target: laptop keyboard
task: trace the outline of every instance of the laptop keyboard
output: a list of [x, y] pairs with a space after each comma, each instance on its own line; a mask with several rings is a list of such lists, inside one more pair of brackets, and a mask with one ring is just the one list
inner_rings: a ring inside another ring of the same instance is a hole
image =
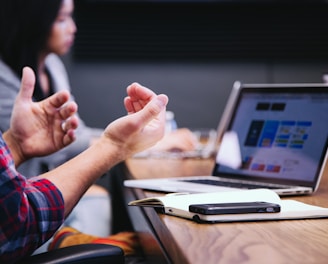
[[277, 186], [271, 185], [273, 186], [267, 185], [256, 184], [248, 183], [241, 183], [226, 181], [219, 181], [207, 179], [199, 179], [187, 180], [188, 179], [182, 181], [188, 182], [204, 184], [220, 186], [237, 188], [244, 189], [255, 189], [259, 188], [276, 189], [280, 189], [281, 187], [282, 186]]

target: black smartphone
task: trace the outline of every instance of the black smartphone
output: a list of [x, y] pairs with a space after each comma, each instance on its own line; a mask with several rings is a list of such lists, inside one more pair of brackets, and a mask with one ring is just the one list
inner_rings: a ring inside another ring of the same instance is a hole
[[280, 212], [280, 206], [279, 204], [264, 202], [258, 201], [260, 202], [248, 202], [228, 203], [224, 203], [202, 204], [193, 204], [189, 206], [189, 211], [192, 212], [205, 215], [228, 214], [235, 214], [258, 213], [275, 213]]

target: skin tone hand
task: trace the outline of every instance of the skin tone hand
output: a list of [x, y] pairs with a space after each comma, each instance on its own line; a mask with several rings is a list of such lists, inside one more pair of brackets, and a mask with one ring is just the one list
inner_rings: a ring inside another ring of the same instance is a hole
[[[132, 83], [127, 89], [128, 96], [124, 99], [124, 105], [129, 115], [122, 120], [118, 119], [115, 123], [116, 128], [112, 129], [110, 126], [105, 130], [105, 134], [108, 138], [112, 139], [115, 144], [121, 144], [121, 149], [127, 151], [123, 156], [129, 156], [154, 145], [157, 141], [163, 137], [164, 133], [162, 126], [165, 122], [165, 111], [163, 111], [155, 118], [153, 118], [154, 114], [158, 112], [158, 109], [151, 109], [156, 106], [154, 103], [147, 105], [152, 99], [161, 100], [167, 104], [168, 98], [164, 95], [157, 95], [149, 89], [137, 83]], [[123, 128], [117, 127], [120, 121], [124, 126], [128, 121], [130, 127]], [[145, 123], [151, 120], [146, 126], [140, 128], [140, 123]], [[149, 111], [139, 112], [144, 108]], [[131, 131], [135, 131], [134, 136], [131, 135]]]
[[[166, 135], [151, 148], [152, 150], [169, 151], [176, 150], [181, 151], [185, 151], [194, 150], [197, 144], [197, 140], [193, 134], [189, 129], [183, 128], [172, 132], [168, 135]], [[125, 98], [125, 105], [128, 113], [133, 113], [138, 111], [143, 108], [148, 101], [154, 94], [152, 91], [135, 83], [129, 86], [127, 90], [129, 97]], [[141, 96], [141, 98], [138, 97]]]
[[20, 91], [18, 95], [13, 109], [10, 128], [3, 136], [11, 151], [15, 161], [15, 165], [17, 166], [27, 159], [31, 157], [46, 155], [54, 152], [75, 141], [75, 135], [74, 131], [78, 125], [78, 119], [74, 115], [77, 110], [77, 105], [73, 102], [68, 102], [70, 95], [65, 91], [57, 93], [50, 97], [40, 102], [33, 102], [32, 98], [35, 82], [35, 77], [31, 68], [24, 67]]
[[176, 130], [171, 132], [163, 137], [164, 138], [149, 150], [154, 151], [174, 151], [176, 152], [191, 151], [196, 149], [198, 142], [198, 141], [194, 134], [189, 129], [185, 128], [180, 128]]
[[62, 193], [65, 203], [65, 216], [69, 213], [88, 188], [99, 177], [105, 173], [116, 164], [124, 160], [137, 152], [141, 151], [153, 145], [164, 136], [165, 128], [165, 113], [168, 100], [167, 95], [157, 95], [150, 90], [136, 83], [134, 83], [127, 88], [127, 96], [124, 100], [124, 102], [128, 115], [118, 119], [108, 125], [101, 137], [85, 151], [57, 168], [40, 176], [53, 182]]

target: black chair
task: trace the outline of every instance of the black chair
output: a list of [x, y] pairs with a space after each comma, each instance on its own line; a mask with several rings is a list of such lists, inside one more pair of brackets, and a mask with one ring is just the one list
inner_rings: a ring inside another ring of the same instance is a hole
[[19, 262], [21, 264], [71, 264], [100, 264], [104, 263], [109, 264], [125, 264], [124, 254], [123, 250], [119, 247], [111, 245], [105, 244], [79, 244], [81, 245], [76, 245], [57, 249], [28, 257], [24, 259]]

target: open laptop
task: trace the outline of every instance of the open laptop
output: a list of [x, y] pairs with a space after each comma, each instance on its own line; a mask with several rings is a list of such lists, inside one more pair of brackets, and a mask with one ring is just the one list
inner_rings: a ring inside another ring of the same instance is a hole
[[217, 130], [219, 147], [217, 152], [215, 165], [211, 176], [176, 177], [172, 178], [160, 178], [140, 180], [128, 180], [124, 182], [124, 186], [167, 192], [205, 192], [228, 191], [239, 189], [268, 188], [274, 190], [280, 195], [293, 195], [310, 194], [317, 190], [327, 159], [328, 129], [328, 86], [324, 84], [243, 84], [239, 82], [235, 82]]

